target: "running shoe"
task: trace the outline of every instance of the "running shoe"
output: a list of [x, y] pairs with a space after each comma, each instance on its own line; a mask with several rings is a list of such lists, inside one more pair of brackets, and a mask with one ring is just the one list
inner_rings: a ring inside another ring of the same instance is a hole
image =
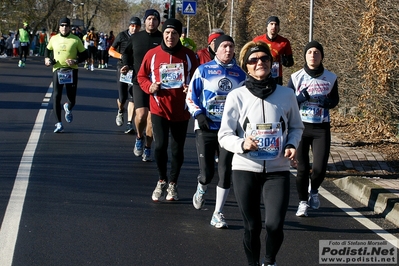
[[167, 189], [167, 193], [166, 200], [171, 201], [177, 201], [179, 200], [178, 195], [177, 185], [173, 183], [174, 184], [170, 183], [169, 184], [169, 185]]
[[143, 140], [141, 139], [136, 139], [135, 145], [134, 148], [134, 155], [138, 157], [143, 155]]
[[300, 201], [297, 212], [296, 211], [296, 216], [299, 217], [304, 217], [308, 216], [307, 211], [307, 210], [309, 206], [306, 201]]
[[126, 126], [126, 129], [124, 133], [127, 134], [135, 134], [135, 129], [134, 131], [133, 124], [130, 122], [128, 122]]
[[147, 148], [144, 148], [144, 150], [142, 156], [142, 161], [145, 162], [150, 162], [152, 161], [151, 154], [151, 149]]
[[63, 132], [64, 128], [61, 122], [59, 122], [55, 124], [56, 128], [54, 129], [54, 133], [59, 133]]
[[228, 224], [225, 222], [225, 218], [223, 214], [224, 213], [218, 212], [214, 212], [210, 224], [216, 228], [219, 229], [224, 228], [228, 228]]
[[66, 122], [71, 123], [73, 120], [73, 115], [71, 110], [69, 110], [69, 104], [67, 103], [66, 102], [63, 106], [65, 113], [65, 118]]
[[122, 126], [124, 122], [123, 113], [123, 111], [119, 110], [118, 111], [118, 115], [117, 113], [116, 119], [115, 121], [117, 126]]
[[91, 65], [90, 68], [91, 71], [94, 71], [94, 65]]
[[308, 202], [309, 206], [313, 209], [319, 209], [320, 205], [320, 202], [319, 198], [318, 193], [314, 193], [310, 192]]
[[167, 183], [165, 181], [161, 180], [159, 180], [155, 189], [152, 194], [152, 200], [156, 202], [165, 200], [165, 196], [167, 187]]
[[205, 196], [206, 191], [204, 191], [200, 188], [200, 184], [198, 183], [196, 192], [193, 196], [193, 206], [198, 210], [202, 208], [205, 203], [204, 194]]
[[19, 60], [18, 67], [23, 67], [23, 63], [22, 60]]

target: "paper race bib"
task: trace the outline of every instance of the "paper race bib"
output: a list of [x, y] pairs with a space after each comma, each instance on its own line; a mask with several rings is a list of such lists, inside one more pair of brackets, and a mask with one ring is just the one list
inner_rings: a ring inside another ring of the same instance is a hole
[[159, 69], [160, 73], [161, 83], [161, 89], [175, 89], [180, 88], [183, 86], [184, 82], [184, 67], [183, 63], [174, 63], [170, 64], [161, 64]]
[[260, 124], [251, 123], [247, 123], [246, 131], [246, 135], [253, 135], [258, 142], [258, 151], [250, 151], [248, 154], [251, 159], [260, 160], [273, 160], [280, 157], [283, 148], [282, 145], [282, 128], [280, 122], [274, 122], [270, 123]]
[[279, 77], [279, 72], [280, 66], [279, 62], [274, 62], [272, 63], [271, 74], [273, 78], [275, 78]]
[[59, 84], [68, 84], [73, 83], [73, 70], [71, 69], [59, 69], [57, 72]]
[[212, 121], [216, 122], [220, 122], [222, 117], [223, 112], [226, 99], [226, 95], [218, 95], [208, 101], [208, 103], [206, 107], [208, 114]]
[[120, 76], [120, 82], [129, 83], [127, 84], [132, 84], [133, 76], [133, 70], [129, 70], [126, 74], [121, 73]]
[[303, 122], [314, 123], [322, 123], [324, 119], [324, 108], [320, 107], [317, 99], [312, 99], [309, 101], [305, 102], [301, 104], [300, 108], [300, 112], [301, 118]]

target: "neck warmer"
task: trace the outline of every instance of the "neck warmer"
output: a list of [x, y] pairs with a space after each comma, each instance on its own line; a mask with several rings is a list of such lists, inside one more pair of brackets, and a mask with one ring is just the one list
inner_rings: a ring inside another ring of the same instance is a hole
[[236, 61], [233, 57], [232, 59], [229, 63], [225, 64], [220, 61], [217, 57], [216, 55], [214, 58], [214, 59], [216, 62], [218, 64], [225, 68], [231, 68], [235, 65]]
[[67, 37], [71, 34], [70, 33], [69, 31], [66, 35], [62, 35], [61, 33], [59, 34], [63, 37]]
[[267, 78], [266, 78], [262, 80], [258, 80], [249, 75], [248, 74], [246, 79], [245, 84], [248, 90], [255, 96], [264, 100], [276, 90], [277, 84], [276, 80], [271, 77], [271, 73]]
[[175, 46], [171, 48], [167, 47], [163, 40], [162, 40], [161, 44], [162, 50], [163, 50], [168, 53], [171, 54], [173, 54], [180, 50], [183, 46], [180, 41], [180, 39], [177, 44], [176, 46], [175, 44]]
[[322, 75], [324, 71], [324, 67], [322, 63], [320, 63], [320, 66], [316, 69], [310, 69], [306, 63], [305, 62], [304, 68], [305, 72], [313, 78], [314, 78], [318, 77]]

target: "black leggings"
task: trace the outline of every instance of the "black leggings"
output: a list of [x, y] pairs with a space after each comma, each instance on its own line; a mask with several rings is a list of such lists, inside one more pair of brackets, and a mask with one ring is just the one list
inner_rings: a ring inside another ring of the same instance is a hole
[[209, 184], [212, 180], [214, 176], [215, 169], [215, 152], [219, 147], [218, 164], [218, 171], [219, 179], [218, 186], [225, 189], [229, 189], [231, 185], [231, 175], [232, 173], [231, 166], [233, 155], [234, 154], [220, 147], [219, 146], [218, 139], [217, 135], [218, 131], [211, 131], [198, 129], [196, 132], [196, 138], [197, 154], [199, 163], [200, 173], [198, 177], [199, 182], [203, 185]]
[[[330, 150], [331, 136], [330, 127], [330, 123], [320, 123], [316, 124], [308, 123], [304, 123], [305, 127], [300, 143], [297, 150], [297, 157], [298, 163], [297, 170], [296, 185], [300, 201], [308, 201], [308, 195], [309, 177], [311, 180], [311, 189], [315, 191], [319, 188], [325, 178]], [[311, 176], [310, 173], [310, 161], [309, 154], [310, 148], [312, 149], [313, 159]]]
[[19, 50], [20, 60], [24, 59], [25, 61], [29, 53], [29, 44], [26, 46], [19, 45], [21, 46], [19, 46]]
[[[151, 114], [151, 118], [153, 130], [154, 147], [154, 156], [157, 166], [159, 176], [159, 180], [163, 180], [175, 183], [177, 183], [180, 172], [184, 159], [184, 145], [185, 143], [188, 125], [189, 120], [176, 122], [170, 121], [157, 115]], [[170, 130], [171, 144], [171, 163], [170, 178], [167, 177], [168, 150], [169, 140], [169, 132]]]
[[283, 227], [286, 213], [288, 208], [290, 191], [290, 171], [267, 173], [258, 173], [245, 171], [233, 170], [233, 183], [235, 195], [244, 223], [244, 238], [243, 242], [245, 251], [249, 265], [259, 265], [261, 242], [260, 238], [262, 227], [261, 200], [263, 198], [265, 212], [266, 242], [266, 251], [264, 265], [273, 264], [284, 239]]
[[73, 72], [73, 83], [68, 84], [59, 84], [58, 79], [57, 70], [53, 72], [53, 107], [54, 113], [58, 122], [61, 122], [61, 114], [62, 108], [61, 104], [63, 88], [65, 85], [70, 111], [75, 105], [76, 101], [77, 87], [78, 73], [78, 69], [74, 69]]

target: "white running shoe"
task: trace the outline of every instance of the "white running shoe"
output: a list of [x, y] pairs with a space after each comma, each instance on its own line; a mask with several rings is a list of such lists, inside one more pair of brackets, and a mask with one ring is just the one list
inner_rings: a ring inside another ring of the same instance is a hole
[[122, 113], [119, 109], [116, 117], [116, 120], [115, 121], [117, 126], [122, 126], [124, 122], [123, 114], [123, 110]]
[[138, 157], [143, 155], [143, 139], [137, 139], [136, 137], [136, 140], [135, 145], [133, 150], [134, 154], [134, 155]]
[[167, 189], [167, 193], [166, 200], [171, 201], [177, 201], [179, 200], [177, 186], [178, 185], [174, 184], [169, 183], [169, 185]]
[[54, 133], [59, 133], [63, 132], [64, 128], [61, 122], [59, 122], [55, 124], [56, 128], [54, 129]]
[[71, 123], [73, 120], [73, 116], [72, 112], [69, 108], [69, 104], [67, 103], [66, 102], [63, 106], [65, 113], [65, 118], [66, 122]]
[[156, 202], [165, 200], [165, 196], [167, 187], [167, 183], [166, 182], [162, 180], [161, 182], [161, 180], [157, 182], [157, 185], [155, 189], [152, 194], [152, 200]]
[[309, 206], [306, 201], [300, 201], [297, 212], [296, 211], [296, 216], [299, 217], [304, 217], [308, 216], [307, 211], [307, 210]]
[[214, 212], [210, 224], [216, 228], [218, 229], [223, 228], [228, 228], [228, 224], [225, 222], [225, 218], [223, 214], [224, 213], [218, 212]]
[[196, 192], [193, 196], [193, 206], [198, 210], [202, 208], [205, 203], [204, 194], [205, 196], [206, 191], [204, 191], [200, 188], [200, 184], [198, 183]]

